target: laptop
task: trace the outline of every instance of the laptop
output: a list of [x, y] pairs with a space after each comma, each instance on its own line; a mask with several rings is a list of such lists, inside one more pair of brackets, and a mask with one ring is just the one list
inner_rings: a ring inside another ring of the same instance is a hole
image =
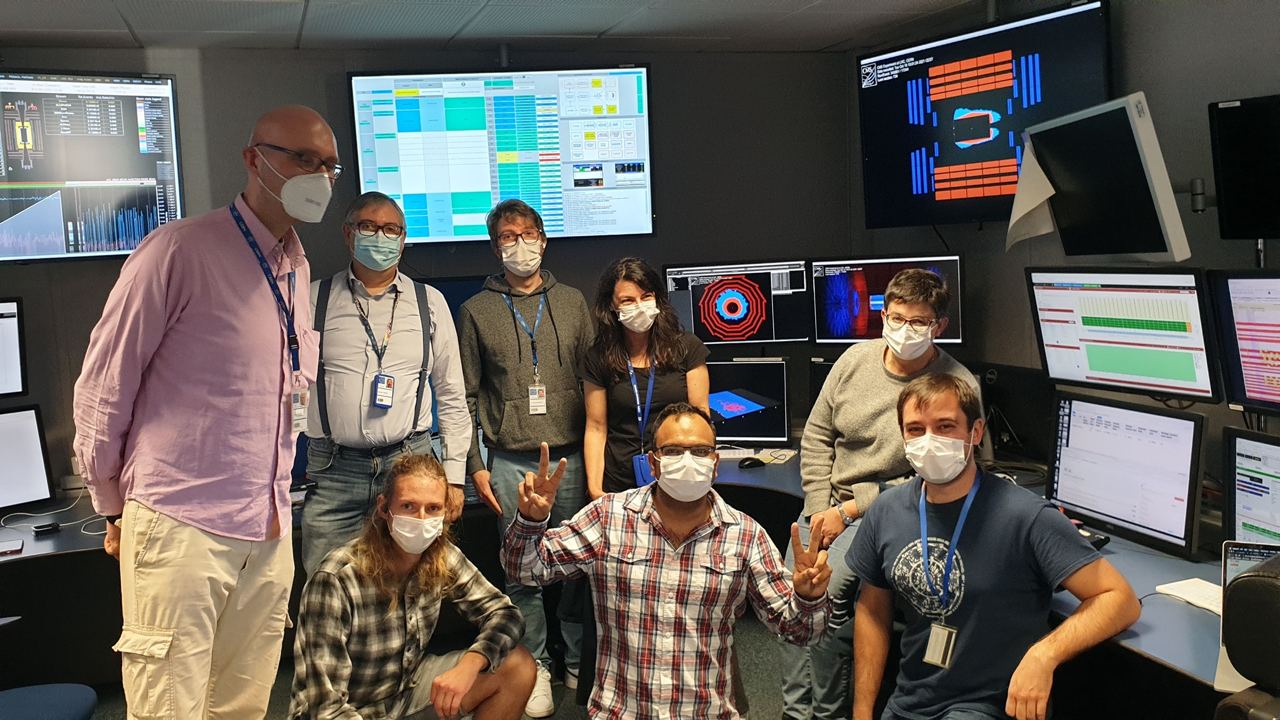
[[[1238, 575], [1247, 570], [1280, 554], [1280, 545], [1239, 541], [1227, 541], [1223, 543], [1221, 577], [1224, 592], [1228, 583]], [[1220, 692], [1236, 693], [1255, 684], [1239, 674], [1231, 663], [1221, 639], [1221, 623], [1220, 625], [1220, 647], [1214, 682], [1214, 689]]]

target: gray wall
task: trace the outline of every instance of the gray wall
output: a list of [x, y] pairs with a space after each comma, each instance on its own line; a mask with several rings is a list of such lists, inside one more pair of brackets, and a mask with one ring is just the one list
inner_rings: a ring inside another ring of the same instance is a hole
[[[851, 156], [848, 133], [847, 60], [842, 54], [514, 54], [511, 62], [528, 68], [645, 62], [651, 66], [656, 229], [652, 237], [552, 240], [546, 264], [559, 278], [591, 294], [601, 269], [611, 260], [628, 254], [642, 255], [656, 265], [726, 259], [770, 259], [801, 252], [827, 256], [848, 252], [850, 240]], [[4, 49], [5, 67], [163, 72], [176, 74], [187, 213], [200, 213], [228, 203], [246, 182], [239, 152], [257, 115], [281, 103], [302, 103], [321, 110], [333, 125], [342, 157], [351, 164], [353, 156], [346, 73], [358, 69], [486, 70], [495, 66], [493, 54], [448, 53], [209, 50], [122, 51], [53, 49]], [[87, 260], [0, 266], [0, 294], [24, 297], [30, 396], [2, 402], [4, 407], [33, 403], [42, 406], [54, 475], [68, 473], [72, 435], [71, 396], [89, 336], [119, 271], [121, 260]], [[484, 242], [410, 248], [405, 260], [413, 270], [431, 277], [493, 273], [498, 264]], [[338, 227], [341, 208], [355, 196], [354, 173], [340, 181], [326, 223], [299, 228], [317, 277], [337, 272], [347, 261]]]

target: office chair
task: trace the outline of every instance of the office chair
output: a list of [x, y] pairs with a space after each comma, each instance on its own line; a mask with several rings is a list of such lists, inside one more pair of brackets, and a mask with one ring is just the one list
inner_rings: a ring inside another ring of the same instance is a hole
[[[90, 720], [98, 703], [96, 693], [86, 685], [62, 683], [22, 687], [0, 691], [0, 718], [20, 718], [24, 720]], [[21, 619], [16, 617], [0, 618], [0, 627]]]
[[1254, 686], [1226, 698], [1219, 703], [1215, 712], [1215, 720], [1280, 720], [1280, 663], [1275, 659], [1280, 645], [1280, 555], [1238, 575], [1225, 587], [1222, 617], [1223, 642], [1232, 664], [1245, 678], [1254, 682]]

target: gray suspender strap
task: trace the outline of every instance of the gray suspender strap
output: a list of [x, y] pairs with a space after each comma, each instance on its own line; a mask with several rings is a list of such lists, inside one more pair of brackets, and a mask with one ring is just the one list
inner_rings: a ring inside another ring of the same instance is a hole
[[422, 332], [422, 362], [419, 374], [419, 381], [412, 419], [411, 434], [417, 432], [420, 413], [428, 380], [428, 371], [430, 363], [431, 323], [426, 284], [412, 280], [417, 300]]
[[314, 328], [319, 337], [319, 358], [316, 382], [316, 401], [323, 434], [326, 438], [331, 438], [331, 433], [329, 419], [327, 414], [326, 381], [324, 354], [324, 329], [327, 312], [327, 307], [332, 285], [332, 276], [319, 281], [318, 292], [314, 321]]

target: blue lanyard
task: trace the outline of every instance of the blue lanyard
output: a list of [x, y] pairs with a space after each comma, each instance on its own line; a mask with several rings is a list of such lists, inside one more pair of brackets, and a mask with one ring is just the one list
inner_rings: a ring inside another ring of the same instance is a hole
[[[286, 303], [275, 277], [261, 249], [248, 226], [233, 202], [229, 207], [232, 216], [258, 261], [273, 295], [281, 315], [284, 320], [292, 369], [296, 373], [300, 371], [299, 343], [294, 323], [294, 312]], [[289, 280], [290, 298], [294, 296], [296, 276], [294, 271], [289, 271]]]
[[923, 571], [929, 591], [940, 596], [942, 614], [945, 616], [950, 596], [950, 581], [954, 558], [965, 522], [981, 482], [981, 472], [975, 476], [974, 482], [967, 495], [952, 535], [945, 561], [941, 592], [934, 588], [930, 571], [926, 512], [925, 481], [921, 479], [922, 484], [919, 505], [919, 516], [923, 562]]
[[348, 277], [348, 286], [353, 301], [358, 311], [358, 315], [365, 330], [372, 349], [377, 359], [379, 372], [383, 369], [384, 356], [389, 346], [394, 324], [394, 318], [401, 291], [396, 287], [392, 287], [393, 301], [390, 317], [382, 346], [378, 345], [369, 321], [368, 313], [358, 300], [355, 293], [355, 281]]
[[635, 400], [638, 424], [642, 450], [644, 443], [644, 434], [650, 410], [654, 384], [655, 367], [653, 361], [650, 361], [648, 383], [645, 402], [642, 414], [638, 386], [634, 367], [628, 357], [628, 370]]
[[546, 293], [541, 293], [535, 324], [531, 330], [519, 309], [516, 309], [510, 296], [503, 294], [504, 299], [511, 310], [515, 318], [531, 340], [531, 349], [535, 383], [539, 380], [539, 366], [536, 334], [541, 322], [546, 301]]

